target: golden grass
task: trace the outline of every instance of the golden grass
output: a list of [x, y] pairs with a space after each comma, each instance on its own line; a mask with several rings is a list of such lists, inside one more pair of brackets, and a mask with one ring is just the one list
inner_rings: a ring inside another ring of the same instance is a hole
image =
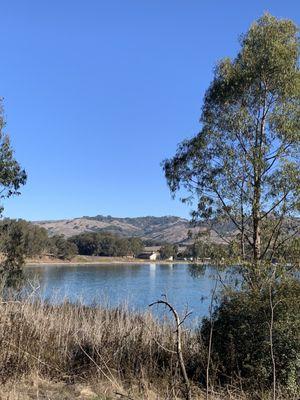
[[[51, 305], [38, 301], [13, 299], [0, 301], [0, 399], [13, 400], [49, 400], [65, 400], [90, 398], [94, 400], [123, 398], [156, 400], [161, 399], [183, 399], [182, 382], [175, 353], [169, 351], [175, 348], [173, 325], [166, 321], [158, 323], [149, 313], [141, 314], [130, 313], [125, 307], [114, 309], [95, 307], [86, 307], [80, 304]], [[183, 335], [183, 354], [192, 385], [195, 399], [204, 399], [199, 383], [203, 378], [205, 372], [206, 352], [196, 332], [191, 330], [186, 330]], [[215, 394], [210, 399], [247, 399], [233, 387], [219, 395]]]

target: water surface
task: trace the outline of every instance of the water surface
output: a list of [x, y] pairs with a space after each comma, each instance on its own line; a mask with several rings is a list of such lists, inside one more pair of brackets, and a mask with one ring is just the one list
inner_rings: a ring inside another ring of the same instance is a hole
[[[82, 265], [75, 266], [65, 265], [53, 265], [29, 266], [25, 268], [25, 273], [28, 280], [39, 280], [41, 298], [56, 302], [66, 299], [72, 302], [80, 301], [87, 305], [98, 304], [108, 305], [113, 307], [121, 304], [126, 303], [130, 309], [144, 311], [148, 309], [148, 305], [154, 301], [161, 298], [161, 294], [167, 294], [169, 300], [180, 312], [184, 312], [186, 307], [193, 311], [193, 318], [200, 318], [208, 313], [211, 292], [215, 284], [213, 269], [207, 268], [195, 277], [193, 266], [186, 264], [157, 264], [128, 264]], [[153, 312], [160, 313], [157, 309]]]

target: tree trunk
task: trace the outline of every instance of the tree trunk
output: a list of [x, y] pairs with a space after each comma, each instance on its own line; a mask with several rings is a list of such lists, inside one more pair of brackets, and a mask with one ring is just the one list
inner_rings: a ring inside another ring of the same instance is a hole
[[257, 266], [261, 258], [261, 229], [260, 225], [261, 197], [262, 173], [262, 157], [263, 159], [262, 150], [262, 145], [264, 141], [265, 129], [265, 105], [264, 105], [261, 118], [260, 129], [256, 133], [255, 144], [254, 165], [254, 192], [252, 208], [253, 224], [253, 253], [254, 265]]
[[261, 238], [260, 217], [260, 213], [261, 191], [261, 183], [259, 173], [257, 169], [259, 170], [259, 166], [255, 171], [254, 184], [254, 192], [252, 208], [253, 228], [253, 258], [255, 266], [257, 266], [259, 261], [261, 257]]
[[240, 200], [240, 204], [241, 210], [240, 208], [241, 216], [241, 244], [240, 242], [241, 248], [241, 253], [242, 259], [244, 262], [246, 258], [245, 251], [245, 224], [244, 205], [244, 198], [243, 194], [244, 188], [244, 179], [243, 177], [241, 188]]
[[257, 217], [257, 213], [256, 212], [253, 216], [253, 252], [254, 264], [257, 265], [260, 259], [261, 255], [261, 232], [260, 228], [259, 217]]

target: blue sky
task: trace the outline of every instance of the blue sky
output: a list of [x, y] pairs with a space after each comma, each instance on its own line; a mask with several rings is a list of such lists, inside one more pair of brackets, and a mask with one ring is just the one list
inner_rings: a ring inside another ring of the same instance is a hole
[[214, 66], [221, 57], [235, 55], [238, 49], [238, 37], [253, 21], [267, 11], [278, 17], [288, 17], [299, 23], [300, 5], [298, 0], [247, 1], [233, 0], [190, 1], [164, 0], [60, 0], [44, 1], [2, 0], [1, 5], [0, 41], [1, 55], [0, 80], [0, 94], [4, 99], [7, 127], [18, 159], [28, 172], [28, 182], [20, 197], [5, 201], [5, 216], [26, 218], [31, 220], [67, 218], [85, 215], [108, 214], [115, 216], [172, 215], [188, 216], [189, 209], [178, 200], [172, 200], [159, 163], [174, 153], [177, 143], [197, 133], [203, 95], [211, 80]]

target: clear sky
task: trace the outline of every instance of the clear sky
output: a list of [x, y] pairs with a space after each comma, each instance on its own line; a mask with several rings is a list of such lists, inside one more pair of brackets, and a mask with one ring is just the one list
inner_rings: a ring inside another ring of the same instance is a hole
[[1, 55], [0, 78], [0, 94], [4, 99], [7, 127], [18, 159], [28, 172], [28, 182], [20, 197], [5, 202], [5, 216], [32, 219], [55, 219], [100, 214], [117, 216], [168, 215], [188, 216], [188, 207], [171, 198], [159, 163], [174, 153], [178, 142], [197, 133], [203, 95], [211, 80], [214, 66], [219, 59], [225, 56], [234, 56], [237, 52], [239, 35], [247, 30], [251, 22], [267, 11], [278, 17], [291, 18], [299, 24], [300, 14], [300, 0], [251, 0], [187, 0], [50, 0], [3, 0], [0, 4], [0, 43]]

